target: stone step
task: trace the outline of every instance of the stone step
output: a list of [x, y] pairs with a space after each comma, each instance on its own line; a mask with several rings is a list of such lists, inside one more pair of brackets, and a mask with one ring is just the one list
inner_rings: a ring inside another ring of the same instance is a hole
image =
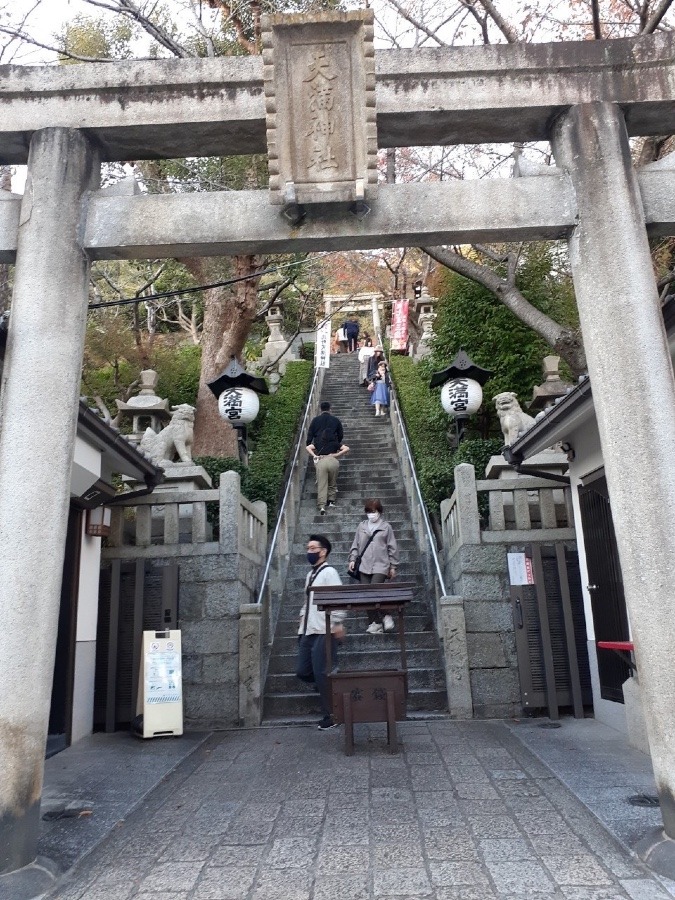
[[[316, 726], [317, 722], [317, 717], [315, 713], [310, 715], [285, 715], [263, 718], [262, 725], [268, 727], [296, 726], [303, 725]], [[451, 721], [456, 718], [447, 710], [414, 710], [408, 709], [405, 721], [419, 722], [428, 721]]]
[[[356, 529], [356, 524], [353, 530], [350, 528], [337, 535], [331, 534], [328, 528], [324, 529], [331, 542], [333, 549], [332, 554], [348, 554], [353, 541], [353, 535]], [[299, 540], [292, 545], [291, 560], [291, 565], [309, 568], [306, 559], [306, 539], [304, 534], [299, 536]], [[395, 528], [395, 532], [399, 554], [405, 552], [417, 558], [417, 548], [410, 528], [406, 528], [406, 534], [400, 537]], [[332, 524], [327, 515], [323, 517], [327, 524]], [[357, 523], [362, 520], [362, 516], [357, 519]]]
[[[318, 695], [314, 693], [302, 693], [298, 691], [285, 693], [265, 694], [263, 700], [264, 719], [275, 717], [288, 716], [311, 716], [318, 717], [319, 713]], [[408, 694], [407, 703], [407, 711], [447, 711], [447, 695], [445, 689], [434, 690], [420, 689], [411, 689]]]
[[[347, 668], [347, 664], [343, 661], [349, 657], [350, 664], [348, 668], [359, 669], [380, 669], [391, 668], [398, 664], [400, 657], [400, 649], [398, 645], [378, 648], [376, 643], [373, 649], [359, 653], [348, 653], [340, 649], [340, 660], [342, 668]], [[439, 655], [436, 648], [430, 649], [408, 649], [406, 641], [406, 656], [408, 667], [418, 669], [439, 669]], [[294, 651], [290, 653], [276, 655], [270, 660], [269, 669], [269, 675], [276, 675], [294, 673], [296, 665], [297, 655]]]
[[[443, 690], [445, 686], [445, 673], [442, 669], [413, 668], [408, 665], [408, 680], [409, 690], [415, 689], [424, 690]], [[315, 693], [310, 685], [300, 682], [293, 672], [268, 675], [266, 689], [269, 696], [274, 694], [307, 693]], [[343, 671], [364, 671], [380, 667], [371, 661], [365, 655], [350, 657], [346, 654], [341, 654], [339, 658], [339, 668]], [[382, 668], [395, 670], [398, 666], [398, 659], [392, 657]]]
[[[388, 645], [393, 649], [398, 646], [398, 636], [394, 633], [375, 635], [366, 634], [365, 629], [360, 632], [349, 633], [347, 638], [350, 652], [369, 652], [374, 646], [373, 642], [377, 641], [377, 646], [385, 649]], [[438, 638], [435, 632], [431, 630], [412, 632], [406, 631], [406, 650], [435, 650], [440, 660], [440, 652]], [[291, 634], [279, 635], [275, 638], [273, 657], [285, 656], [296, 653], [298, 637], [296, 633], [297, 628]]]
[[[406, 615], [404, 622], [406, 645], [409, 638], [413, 640], [415, 636], [434, 631], [433, 624], [427, 610], [421, 609], [418, 615]], [[279, 637], [297, 635], [300, 609], [300, 603], [291, 607], [282, 609], [277, 625], [277, 633]], [[359, 635], [365, 635], [369, 622], [366, 614], [362, 613], [357, 616], [348, 614], [344, 621], [348, 634], [347, 642], [349, 646], [352, 640]], [[375, 641], [382, 637], [381, 635], [367, 636]]]

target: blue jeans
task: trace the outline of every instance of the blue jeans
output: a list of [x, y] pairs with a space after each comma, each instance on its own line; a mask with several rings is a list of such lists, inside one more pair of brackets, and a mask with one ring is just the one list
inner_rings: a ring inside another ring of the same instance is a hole
[[[320, 696], [322, 716], [330, 716], [332, 712], [332, 705], [328, 687], [328, 682], [326, 671], [325, 634], [312, 634], [310, 635], [300, 635], [298, 645], [298, 657], [296, 671], [297, 678], [308, 683], [315, 683]], [[334, 670], [337, 666], [338, 641], [331, 635], [331, 642], [332, 663]]]

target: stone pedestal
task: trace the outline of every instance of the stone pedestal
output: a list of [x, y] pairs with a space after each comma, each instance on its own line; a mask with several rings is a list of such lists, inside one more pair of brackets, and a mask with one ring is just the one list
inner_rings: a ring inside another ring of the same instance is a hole
[[156, 488], [154, 492], [155, 496], [167, 493], [186, 492], [213, 488], [213, 484], [210, 476], [202, 466], [188, 463], [175, 463], [169, 466], [164, 467], [165, 481]]
[[520, 475], [505, 459], [502, 455], [492, 456], [485, 470], [485, 478], [490, 479], [509, 479], [525, 477], [537, 477], [535, 469], [544, 472], [554, 474], [564, 474], [569, 466], [566, 454], [561, 451], [547, 449], [527, 459], [526, 466], [528, 470], [527, 475]]

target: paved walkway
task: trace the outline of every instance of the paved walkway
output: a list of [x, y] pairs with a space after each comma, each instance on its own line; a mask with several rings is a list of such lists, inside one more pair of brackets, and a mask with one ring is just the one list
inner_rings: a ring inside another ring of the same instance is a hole
[[359, 726], [355, 757], [343, 756], [341, 728], [324, 734], [309, 726], [216, 733], [197, 746], [93, 852], [84, 858], [50, 896], [50, 900], [304, 900], [422, 900], [490, 900], [494, 898], [567, 898], [571, 900], [667, 900], [675, 895], [675, 886], [654, 877], [514, 734], [515, 726], [497, 722], [430, 721], [402, 724], [403, 750], [396, 757], [387, 754], [383, 728]]

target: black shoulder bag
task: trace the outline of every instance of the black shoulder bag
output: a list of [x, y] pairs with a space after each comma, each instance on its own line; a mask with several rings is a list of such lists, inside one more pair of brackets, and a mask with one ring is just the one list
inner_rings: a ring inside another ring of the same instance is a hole
[[375, 536], [381, 530], [376, 529], [369, 537], [361, 553], [357, 555], [354, 561], [354, 568], [352, 569], [348, 568], [348, 573], [349, 577], [359, 580], [359, 569], [362, 558], [365, 552]]

